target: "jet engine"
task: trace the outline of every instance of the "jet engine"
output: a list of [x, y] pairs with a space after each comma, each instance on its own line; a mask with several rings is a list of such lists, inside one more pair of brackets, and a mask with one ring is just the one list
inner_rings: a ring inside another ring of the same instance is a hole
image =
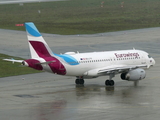
[[85, 77], [86, 78], [94, 78], [98, 77], [98, 69], [96, 69], [88, 71], [83, 74]]
[[144, 69], [138, 68], [139, 69], [130, 70], [129, 72], [123, 73], [121, 75], [121, 79], [123, 80], [134, 81], [144, 79], [146, 77], [146, 73]]

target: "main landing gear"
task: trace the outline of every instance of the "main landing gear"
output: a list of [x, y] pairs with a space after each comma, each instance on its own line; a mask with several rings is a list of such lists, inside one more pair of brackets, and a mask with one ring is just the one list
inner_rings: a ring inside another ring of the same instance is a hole
[[105, 83], [106, 86], [114, 86], [114, 81], [111, 79], [116, 76], [114, 75], [116, 74], [110, 74], [109, 76], [109, 80], [106, 80]]
[[84, 81], [85, 82], [83, 78], [84, 77], [77, 77], [77, 79], [75, 81], [76, 84], [79, 85], [84, 85]]
[[[114, 74], [110, 74], [109, 76], [109, 80], [106, 80], [105, 83], [106, 86], [114, 86], [114, 81], [111, 79], [116, 75]], [[77, 79], [75, 81], [76, 84], [79, 85], [84, 85], [84, 81], [85, 82], [83, 78], [84, 77], [77, 77]]]
[[114, 81], [112, 80], [106, 80], [105, 83], [106, 86], [114, 86]]

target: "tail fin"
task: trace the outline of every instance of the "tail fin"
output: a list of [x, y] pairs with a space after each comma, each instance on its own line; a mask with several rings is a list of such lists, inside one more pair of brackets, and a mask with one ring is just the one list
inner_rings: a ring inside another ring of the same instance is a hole
[[29, 45], [31, 56], [31, 58], [43, 58], [52, 56], [52, 52], [48, 45], [45, 41], [40, 33], [34, 24], [35, 23], [29, 22], [27, 23], [25, 23], [26, 30], [28, 39]]

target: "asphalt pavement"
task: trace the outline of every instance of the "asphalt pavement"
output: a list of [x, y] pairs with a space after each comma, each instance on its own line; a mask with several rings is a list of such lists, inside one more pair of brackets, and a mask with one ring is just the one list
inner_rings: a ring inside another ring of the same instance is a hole
[[[105, 80], [109, 77], [105, 76], [94, 79], [85, 80], [85, 86], [79, 86], [75, 85], [75, 77], [60, 76], [48, 73], [41, 73], [8, 77], [0, 78], [0, 118], [3, 120], [85, 120], [83, 119], [92, 120], [152, 120], [150, 119], [159, 120], [160, 116], [160, 73], [159, 75], [160, 67], [160, 34], [159, 36], [160, 27], [157, 28], [153, 28], [113, 32], [88, 35], [59, 35], [42, 33], [44, 38], [51, 48], [54, 53], [62, 53], [70, 51], [88, 52], [93, 51], [119, 50], [126, 49], [132, 49], [132, 48], [145, 50], [147, 52], [156, 60], [156, 65], [147, 71], [147, 77], [140, 82], [138, 86], [134, 86], [132, 82], [124, 81], [120, 79], [119, 74], [114, 78], [115, 82], [115, 87], [105, 87]], [[30, 58], [26, 34], [26, 33], [22, 31], [6, 30], [0, 29], [0, 52], [6, 54], [26, 58]]]

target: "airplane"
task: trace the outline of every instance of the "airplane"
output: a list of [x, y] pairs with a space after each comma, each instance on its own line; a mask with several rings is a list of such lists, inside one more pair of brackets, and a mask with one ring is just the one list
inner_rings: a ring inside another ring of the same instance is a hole
[[22, 65], [30, 67], [37, 70], [41, 70], [60, 75], [69, 76], [75, 76], [76, 78], [75, 83], [78, 84], [83, 85], [85, 81], [83, 80], [85, 79], [98, 78], [96, 77], [103, 76], [109, 76], [109, 79], [105, 81], [105, 85], [108, 86], [114, 86], [115, 82], [111, 79], [116, 76], [114, 75], [121, 74], [120, 76], [122, 80], [130, 81], [134, 81], [136, 83], [140, 80], [144, 79], [146, 77], [146, 73], [145, 70], [150, 68], [150, 67], [155, 65], [155, 61], [147, 52], [140, 50], [133, 49], [127, 50], [112, 51], [92, 52], [87, 53], [71, 52], [67, 52], [63, 54], [57, 54], [51, 51], [50, 47], [48, 45], [43, 38], [41, 34], [36, 27], [33, 22], [26, 22], [25, 25], [29, 46], [30, 51], [31, 55], [31, 59], [24, 60], [4, 59], [3, 60], [22, 63]]

